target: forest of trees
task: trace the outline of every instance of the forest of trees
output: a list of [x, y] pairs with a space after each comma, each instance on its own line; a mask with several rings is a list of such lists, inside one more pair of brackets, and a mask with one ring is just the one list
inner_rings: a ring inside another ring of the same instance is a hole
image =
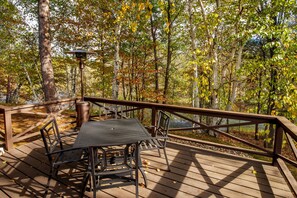
[[[86, 66], [84, 70], [86, 95], [102, 97], [185, 105], [189, 106], [275, 115], [283, 115], [295, 122], [297, 115], [297, 27], [297, 0], [141, 0], [137, 1], [121, 0], [49, 0], [49, 24], [47, 32], [46, 19], [43, 15], [44, 7], [39, 6], [46, 0], [0, 0], [0, 95], [2, 102], [13, 103], [41, 102], [47, 99], [74, 97], [80, 95], [79, 70], [77, 61], [65, 52], [79, 48], [97, 52], [85, 61]], [[51, 71], [55, 82], [50, 82], [53, 90], [47, 93], [45, 89], [44, 79]], [[50, 42], [50, 49], [46, 50], [41, 46], [42, 42]], [[48, 63], [53, 67], [52, 71], [44, 67]], [[41, 37], [41, 31], [46, 31], [45, 37]]]

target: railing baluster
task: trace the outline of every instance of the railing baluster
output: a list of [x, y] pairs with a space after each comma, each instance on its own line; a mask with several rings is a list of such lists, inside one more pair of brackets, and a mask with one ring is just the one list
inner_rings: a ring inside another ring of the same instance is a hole
[[12, 125], [11, 112], [5, 111], [4, 114], [4, 120], [5, 136], [5, 149], [8, 150], [12, 149], [13, 147], [13, 142]]
[[273, 159], [273, 165], [277, 165], [277, 161], [278, 155], [282, 154], [281, 153], [283, 138], [283, 129], [278, 123], [276, 126], [275, 138], [274, 142]]
[[260, 124], [256, 124], [255, 127], [255, 140], [259, 140], [259, 131], [258, 130], [259, 126], [258, 125]]

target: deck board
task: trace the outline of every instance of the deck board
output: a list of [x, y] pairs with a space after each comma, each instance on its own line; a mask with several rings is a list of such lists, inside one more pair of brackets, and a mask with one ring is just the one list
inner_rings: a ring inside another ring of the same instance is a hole
[[[164, 158], [159, 158], [157, 151], [146, 151], [141, 154], [142, 160], [146, 160], [150, 164], [144, 169], [147, 172], [148, 184], [147, 188], [140, 186], [139, 191], [140, 197], [214, 197], [290, 197], [294, 197], [277, 167], [272, 166], [268, 163], [257, 160], [247, 159], [205, 150], [175, 143], [169, 143], [167, 151], [172, 172], [166, 171], [167, 167]], [[47, 158], [44, 154], [43, 144], [40, 139], [18, 147], [0, 157], [0, 197], [17, 197], [21, 196], [26, 197], [56, 197], [60, 196], [71, 197], [79, 197], [82, 177], [82, 173], [81, 169], [74, 167], [70, 169], [62, 169], [59, 173], [59, 179], [48, 179], [50, 167]], [[126, 187], [107, 189], [97, 192], [97, 197], [135, 197], [135, 186], [126, 186]], [[69, 145], [75, 140], [75, 137], [66, 137], [65, 139]], [[85, 197], [92, 197], [92, 192], [85, 191]], [[144, 183], [141, 177], [139, 182]]]

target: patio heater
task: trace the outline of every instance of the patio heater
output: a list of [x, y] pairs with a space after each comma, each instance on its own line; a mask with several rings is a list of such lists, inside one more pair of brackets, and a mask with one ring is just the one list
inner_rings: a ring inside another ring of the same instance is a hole
[[84, 63], [83, 61], [87, 58], [87, 54], [95, 54], [92, 52], [87, 52], [86, 50], [80, 49], [75, 49], [77, 50], [73, 50], [65, 53], [72, 54], [73, 54], [73, 55], [79, 62], [80, 76], [81, 92], [81, 99], [83, 102], [84, 98], [84, 88], [83, 79], [84, 81], [83, 75]]
[[65, 53], [71, 54], [79, 61], [80, 77], [81, 95], [81, 101], [76, 103], [77, 119], [77, 127], [80, 127], [82, 124], [83, 123], [88, 121], [89, 117], [89, 108], [90, 104], [88, 102], [84, 102], [84, 86], [83, 82], [84, 78], [83, 74], [84, 64], [84, 60], [86, 60], [87, 56], [87, 54], [94, 54], [94, 52], [89, 52], [85, 50], [81, 49], [76, 49]]

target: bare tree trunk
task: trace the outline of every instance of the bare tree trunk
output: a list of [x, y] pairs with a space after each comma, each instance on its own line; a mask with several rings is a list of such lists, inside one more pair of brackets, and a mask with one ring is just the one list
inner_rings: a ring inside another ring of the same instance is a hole
[[8, 102], [13, 103], [18, 103], [19, 98], [19, 94], [21, 87], [23, 84], [22, 82], [17, 85], [17, 86], [13, 91], [10, 96], [10, 101]]
[[71, 78], [70, 76], [71, 80], [71, 96], [75, 96], [76, 94], [76, 85], [77, 71], [77, 67], [75, 67], [71, 66], [70, 74]]
[[156, 34], [156, 27], [154, 25], [153, 18], [152, 14], [150, 18], [151, 33], [153, 41], [153, 45], [154, 59], [155, 75], [155, 94], [157, 95], [156, 100], [157, 103], [158, 101], [159, 89], [158, 72], [159, 74], [158, 65], [157, 49]]
[[[123, 94], [122, 92], [123, 96], [123, 99], [126, 100], [127, 100], [127, 95], [125, 86], [125, 82], [126, 76], [125, 71], [122, 75], [122, 79], [121, 77], [122, 83], [122, 90]], [[124, 61], [122, 61], [121, 68], [122, 71], [124, 71]]]
[[230, 111], [232, 107], [232, 105], [234, 102], [236, 98], [237, 90], [239, 84], [238, 79], [236, 75], [237, 72], [240, 68], [242, 60], [242, 54], [244, 46], [245, 45], [241, 45], [239, 48], [238, 53], [235, 69], [234, 74], [235, 76], [233, 78], [233, 84], [231, 88], [231, 94], [227, 105], [226, 108], [227, 111]]
[[[141, 75], [142, 77], [142, 81], [141, 92], [141, 96], [140, 101], [144, 101], [145, 99], [143, 92], [146, 90], [146, 75], [145, 68], [147, 65], [147, 56], [148, 56], [147, 52], [147, 48], [145, 48], [144, 54], [144, 58], [143, 62], [144, 68], [143, 67]], [[145, 111], [142, 111], [142, 115], [144, 112]]]
[[[195, 62], [197, 58], [196, 55], [197, 44], [196, 43], [196, 39], [193, 22], [193, 12], [192, 14], [193, 6], [193, 0], [188, 0], [188, 4], [189, 22], [189, 27], [191, 42], [192, 60], [194, 62]], [[200, 106], [199, 93], [198, 80], [199, 76], [198, 69], [198, 64], [196, 63], [194, 64], [193, 65], [194, 69], [193, 80], [193, 95], [192, 106], [194, 107], [198, 107]]]
[[120, 54], [119, 56], [120, 50], [120, 43], [119, 39], [121, 31], [121, 26], [120, 24], [116, 24], [115, 35], [116, 39], [115, 44], [114, 64], [114, 72], [112, 88], [112, 98], [116, 100], [117, 98], [118, 100], [119, 90], [118, 72], [120, 65]]
[[30, 76], [27, 70], [25, 65], [23, 65], [24, 70], [26, 75], [26, 77], [29, 83], [29, 85], [33, 94], [34, 98], [34, 100], [40, 102], [38, 97], [33, 86], [33, 84], [31, 80]]
[[[105, 74], [105, 67], [106, 61], [104, 51], [104, 41], [103, 32], [100, 36], [101, 49], [100, 51], [101, 55], [102, 67], [102, 75], [104, 78]], [[102, 96], [103, 98], [107, 97], [105, 95], [105, 80], [106, 79], [102, 78]]]
[[[212, 51], [211, 54], [212, 54], [214, 59], [213, 70], [213, 81], [212, 100], [212, 108], [214, 109], [218, 109], [219, 107], [219, 97], [218, 93], [220, 84], [219, 75], [219, 67], [220, 65], [219, 60], [218, 47], [218, 43], [217, 39], [218, 35], [218, 28], [217, 25], [214, 31], [214, 40], [211, 45], [210, 45], [212, 49], [210, 50]], [[220, 6], [220, 0], [216, 0], [216, 4], [217, 10]]]
[[[193, 0], [188, 0], [188, 5], [189, 23], [189, 32], [191, 40], [192, 61], [193, 63], [194, 70], [193, 74], [192, 101], [192, 106], [195, 107], [200, 107], [199, 90], [198, 82], [199, 78], [199, 75], [198, 64], [196, 63], [197, 59], [196, 52], [197, 48], [195, 30], [194, 31], [193, 14]], [[198, 122], [200, 121], [200, 116], [195, 114], [193, 119]], [[193, 124], [193, 128], [194, 127], [197, 125]]]
[[165, 72], [164, 89], [163, 94], [164, 100], [163, 98], [163, 103], [166, 103], [168, 91], [169, 85], [169, 72], [171, 64], [172, 55], [171, 44], [171, 34], [172, 28], [171, 11], [171, 0], [167, 0], [168, 3], [166, 13], [167, 11], [167, 22], [169, 23], [168, 27], [167, 38], [167, 60]]
[[[45, 96], [45, 101], [49, 101], [56, 100], [57, 96], [54, 78], [54, 73], [51, 61], [51, 52], [50, 31], [50, 26], [49, 17], [50, 11], [49, 4], [49, 0], [39, 0], [38, 3], [39, 25], [39, 51], [41, 66], [41, 70], [43, 82], [43, 88]], [[53, 106], [48, 109], [51, 112], [56, 110]]]
[[[217, 38], [217, 27], [212, 34], [210, 31], [205, 9], [202, 0], [198, 0], [200, 5], [201, 11], [202, 16], [204, 24], [206, 27], [206, 33], [208, 41], [209, 54], [209, 58], [213, 58], [214, 62], [212, 66], [213, 75], [212, 76], [212, 80], [210, 83], [210, 89], [212, 94], [211, 97], [211, 108], [216, 109], [218, 109], [219, 105], [218, 91], [219, 89], [219, 66], [218, 49], [218, 45], [216, 40]], [[217, 118], [209, 118], [209, 120], [207, 121], [209, 125], [216, 125], [217, 123]], [[209, 129], [208, 133], [212, 136], [217, 136], [217, 134]], [[220, 1], [216, 0], [216, 7], [218, 8], [220, 5]]]
[[9, 74], [7, 80], [6, 95], [6, 103], [10, 103], [11, 99], [10, 100], [11, 96], [11, 77]]

